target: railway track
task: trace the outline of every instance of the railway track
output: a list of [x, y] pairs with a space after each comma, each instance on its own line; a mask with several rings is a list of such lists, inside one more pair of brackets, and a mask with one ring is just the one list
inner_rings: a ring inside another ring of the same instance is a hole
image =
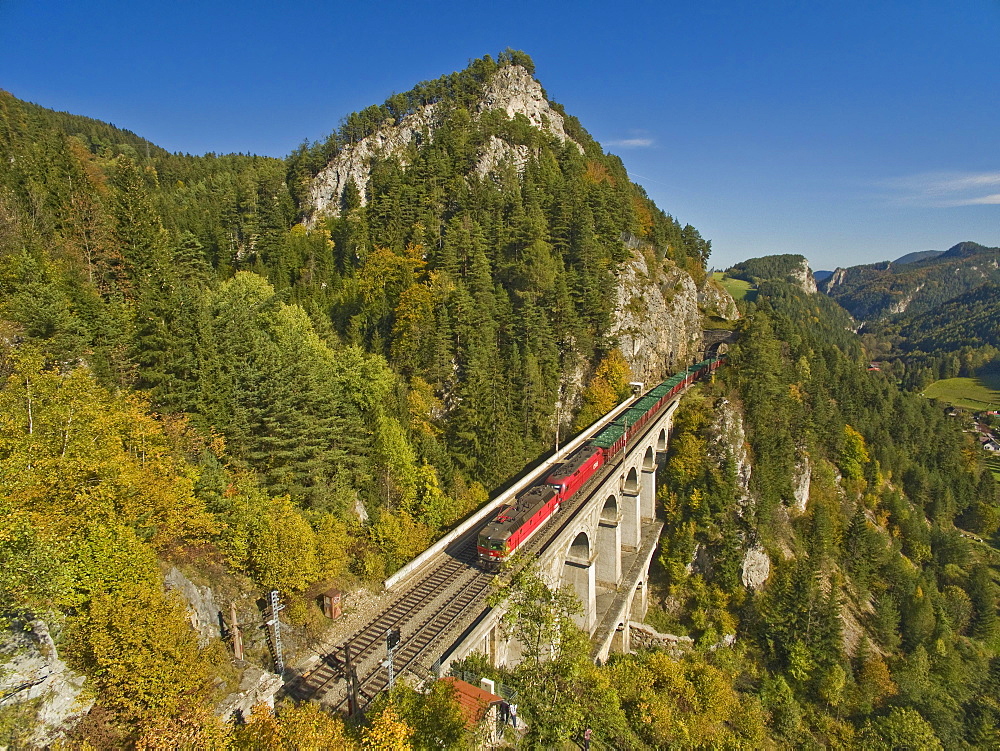
[[[383, 664], [385, 638], [389, 629], [398, 629], [402, 638], [394, 656], [394, 670], [398, 676], [407, 671], [425, 679], [430, 675], [432, 662], [441, 654], [432, 654], [435, 648], [450, 646], [467, 626], [485, 610], [487, 593], [494, 575], [483, 571], [477, 565], [476, 542], [477, 530], [470, 530], [425, 568], [425, 572], [355, 635], [323, 658], [318, 668], [286, 684], [285, 692], [297, 700], [316, 700], [341, 712], [347, 709], [347, 651], [356, 674], [359, 706], [363, 709], [388, 683], [388, 670]], [[555, 518], [541, 529], [524, 547], [530, 557], [536, 557], [572, 520], [577, 511], [588, 502], [593, 490], [605, 481], [609, 473], [618, 469], [625, 458], [623, 451], [615, 460], [601, 468], [563, 507]]]
[[[361, 673], [377, 657], [389, 629], [400, 629], [404, 643], [412, 636], [422, 635], [422, 628], [430, 619], [425, 618], [416, 628], [410, 628], [410, 624], [420, 613], [455, 589], [457, 584], [467, 583], [471, 575], [485, 576], [488, 587], [488, 577], [475, 567], [475, 536], [459, 540], [445, 556], [444, 563], [432, 569], [408, 588], [384, 610], [357, 633], [334, 651], [324, 656], [320, 666], [309, 673], [289, 683], [285, 688], [286, 693], [297, 699], [321, 699], [339, 681], [346, 679], [347, 651], [357, 672]], [[366, 683], [372, 676], [366, 675], [361, 682]]]
[[[286, 686], [285, 692], [297, 700], [317, 700], [339, 711], [347, 711], [347, 691], [346, 648], [349, 652], [358, 678], [357, 685], [359, 705], [363, 708], [388, 685], [388, 670], [382, 664], [386, 634], [391, 629], [400, 629], [401, 641], [394, 658], [394, 669], [397, 675], [407, 671], [424, 678], [430, 675], [430, 650], [448, 637], [456, 639], [467, 624], [485, 609], [487, 593], [494, 575], [477, 568], [476, 532], [459, 539], [444, 555], [444, 562], [432, 568], [354, 636], [324, 658], [320, 666]], [[570, 501], [565, 503], [554, 523], [542, 528], [524, 547], [531, 557], [540, 553], [586, 501], [593, 487], [603, 482], [604, 475], [602, 471], [590, 480]]]

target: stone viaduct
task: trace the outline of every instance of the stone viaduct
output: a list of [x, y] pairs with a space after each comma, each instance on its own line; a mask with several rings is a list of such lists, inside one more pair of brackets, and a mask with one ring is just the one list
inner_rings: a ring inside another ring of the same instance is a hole
[[[585, 502], [567, 518], [553, 521], [561, 525], [560, 531], [539, 556], [540, 571], [550, 587], [570, 587], [584, 607], [575, 620], [591, 637], [592, 659], [604, 662], [612, 651], [627, 652], [630, 647], [630, 621], [641, 621], [646, 614], [649, 566], [658, 543], [662, 522], [657, 520], [655, 499], [657, 471], [666, 451], [674, 414], [679, 404], [680, 396], [666, 406], [640, 437], [626, 447], [616, 460], [591, 482]], [[496, 664], [516, 664], [520, 658], [520, 644], [504, 638], [500, 625], [501, 612], [494, 609], [488, 611], [443, 658], [442, 669], [446, 671], [448, 663], [474, 652], [484, 653]]]

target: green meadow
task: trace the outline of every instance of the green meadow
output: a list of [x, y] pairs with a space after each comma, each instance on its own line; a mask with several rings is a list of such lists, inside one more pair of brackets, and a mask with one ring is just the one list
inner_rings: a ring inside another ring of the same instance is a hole
[[727, 291], [735, 300], [740, 300], [747, 299], [752, 302], [755, 299], [757, 291], [753, 284], [743, 280], [726, 276], [724, 272], [714, 272], [713, 276]]
[[924, 390], [923, 395], [929, 398], [937, 398], [954, 406], [977, 411], [992, 409], [1000, 409], [1000, 370], [991, 370], [970, 378], [956, 378], [944, 379], [933, 383]]

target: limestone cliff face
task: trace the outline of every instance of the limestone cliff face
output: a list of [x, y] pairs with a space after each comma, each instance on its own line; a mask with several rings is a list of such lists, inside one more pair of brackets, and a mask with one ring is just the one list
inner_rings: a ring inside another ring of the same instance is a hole
[[75, 725], [79, 719], [87, 713], [95, 701], [89, 692], [85, 690], [85, 677], [72, 671], [59, 656], [47, 624], [39, 619], [26, 623], [15, 620], [13, 628], [0, 634], [0, 664], [4, 665], [0, 673], [0, 695], [8, 705], [33, 702], [34, 726], [30, 739], [31, 747], [46, 748], [62, 737], [65, 730]]
[[645, 253], [634, 252], [630, 260], [623, 265], [619, 275], [611, 335], [617, 339], [619, 348], [631, 367], [635, 378], [650, 384], [665, 377], [669, 370], [688, 365], [699, 352], [703, 328], [697, 285], [689, 274], [673, 265], [651, 269]]
[[[311, 212], [309, 223], [314, 223], [320, 216], [338, 216], [341, 209], [341, 198], [347, 185], [353, 181], [360, 191], [362, 206], [368, 202], [367, 192], [373, 159], [395, 158], [406, 168], [410, 147], [432, 140], [441, 117], [433, 103], [407, 116], [398, 125], [389, 119], [377, 132], [343, 148], [314, 179], [310, 187]], [[572, 141], [565, 131], [563, 116], [552, 107], [538, 81], [521, 65], [509, 65], [499, 69], [484, 87], [482, 99], [474, 109], [474, 118], [487, 111], [502, 110], [510, 117], [521, 115], [533, 126], [549, 133], [561, 142]], [[479, 153], [473, 172], [481, 177], [487, 176], [509, 161], [520, 171], [534, 154], [528, 146], [510, 144], [492, 135]], [[582, 154], [582, 147], [576, 144]]]
[[801, 265], [792, 270], [789, 275], [792, 281], [797, 284], [807, 293], [816, 293], [818, 290], [817, 285], [807, 261], [804, 258]]
[[728, 320], [738, 320], [740, 316], [735, 300], [715, 279], [710, 276], [705, 279], [700, 289], [698, 295], [699, 302], [706, 315], [711, 315]]
[[355, 144], [344, 147], [337, 155], [314, 179], [310, 187], [310, 202], [313, 209], [311, 221], [315, 221], [321, 215], [339, 216], [341, 197], [348, 184], [353, 181], [360, 190], [362, 205], [367, 203], [367, 189], [373, 159], [397, 158], [405, 165], [407, 161], [405, 153], [410, 143], [425, 137], [429, 138], [438, 121], [435, 112], [435, 105], [431, 104], [404, 118], [400, 124], [396, 125], [389, 121], [375, 133], [364, 138]]
[[713, 412], [715, 420], [711, 427], [712, 439], [709, 444], [710, 455], [720, 467], [726, 459], [731, 458], [735, 465], [738, 495], [736, 499], [741, 515], [745, 515], [752, 502], [749, 484], [752, 471], [747, 439], [743, 421], [743, 416], [737, 405], [727, 399], [723, 398], [716, 401]]
[[648, 384], [663, 378], [671, 371], [691, 363], [694, 358], [700, 357], [705, 314], [732, 320], [739, 317], [735, 300], [719, 285], [709, 278], [699, 287], [688, 273], [668, 262], [665, 266], [641, 249], [636, 249], [619, 272], [611, 335], [617, 339], [619, 348], [631, 367], [635, 378]]

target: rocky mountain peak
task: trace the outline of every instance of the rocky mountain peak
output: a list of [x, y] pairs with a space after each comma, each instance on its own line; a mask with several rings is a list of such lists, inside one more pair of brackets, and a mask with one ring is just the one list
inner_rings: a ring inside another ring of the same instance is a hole
[[[309, 193], [312, 210], [308, 223], [313, 224], [322, 216], [340, 216], [341, 199], [348, 184], [353, 180], [360, 192], [362, 205], [367, 204], [372, 160], [396, 158], [404, 168], [408, 165], [407, 152], [411, 144], [433, 139], [435, 130], [440, 123], [439, 104], [428, 104], [403, 118], [398, 124], [389, 119], [378, 130], [355, 143], [344, 146], [313, 180]], [[565, 132], [565, 118], [549, 102], [541, 85], [525, 67], [513, 64], [501, 67], [484, 85], [481, 99], [472, 109], [473, 118], [486, 112], [500, 110], [512, 118], [518, 115], [525, 117], [533, 127], [548, 132], [561, 142], [572, 141], [583, 154], [583, 148]], [[484, 177], [509, 158], [520, 171], [532, 155], [528, 146], [510, 144], [492, 135], [481, 150], [473, 172]]]
[[[509, 65], [498, 70], [485, 86], [483, 97], [477, 108], [478, 113], [493, 110], [503, 110], [511, 119], [519, 114], [527, 118], [532, 126], [549, 132], [561, 142], [572, 140], [564, 130], [564, 117], [551, 106], [540, 83], [521, 65]], [[582, 154], [583, 149], [577, 144]]]

